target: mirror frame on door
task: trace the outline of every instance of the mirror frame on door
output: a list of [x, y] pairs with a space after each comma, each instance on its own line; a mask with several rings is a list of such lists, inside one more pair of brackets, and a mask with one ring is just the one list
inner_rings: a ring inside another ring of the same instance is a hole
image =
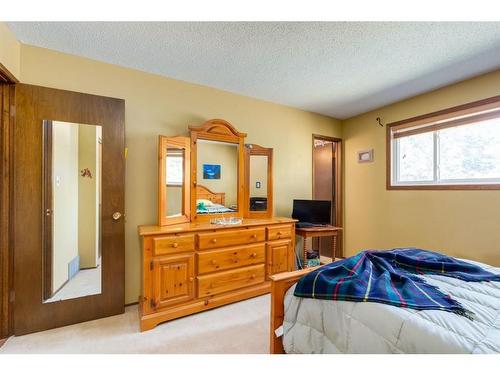
[[[273, 148], [266, 148], [256, 144], [245, 144], [245, 163], [246, 167], [245, 178], [245, 217], [252, 218], [269, 218], [273, 216], [273, 168], [272, 170], [273, 162]], [[267, 156], [267, 211], [250, 211], [250, 162], [251, 156], [256, 156], [254, 155]]]
[[[244, 140], [247, 134], [239, 132], [227, 121], [220, 119], [213, 119], [206, 122], [200, 126], [189, 125], [191, 144], [191, 206], [192, 220], [197, 221], [209, 221], [216, 217], [243, 217], [245, 210], [245, 170], [244, 147]], [[238, 144], [238, 170], [237, 193], [237, 211], [223, 214], [211, 214], [197, 215], [196, 205], [197, 183], [197, 143], [198, 139], [216, 141], [235, 144]]]
[[[173, 137], [169, 137], [160, 135], [158, 145], [158, 194], [158, 225], [162, 226], [190, 222], [190, 214], [191, 210], [190, 201], [190, 179], [191, 173], [190, 164], [190, 138], [181, 136]], [[183, 167], [182, 200], [182, 211], [180, 215], [172, 217], [167, 216], [167, 198], [167, 187], [165, 182], [166, 178], [166, 165], [167, 149], [170, 147], [184, 150]]]

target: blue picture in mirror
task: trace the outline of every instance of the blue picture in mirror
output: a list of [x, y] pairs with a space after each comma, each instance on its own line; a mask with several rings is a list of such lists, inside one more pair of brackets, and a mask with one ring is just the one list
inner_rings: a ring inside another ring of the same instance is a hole
[[220, 179], [221, 171], [221, 165], [207, 164], [203, 164], [203, 178], [206, 179]]

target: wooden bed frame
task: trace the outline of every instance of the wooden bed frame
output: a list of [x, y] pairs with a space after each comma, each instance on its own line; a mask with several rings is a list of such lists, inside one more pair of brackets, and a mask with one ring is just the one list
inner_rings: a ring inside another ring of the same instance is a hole
[[282, 337], [276, 337], [275, 332], [283, 323], [284, 317], [284, 298], [287, 290], [303, 276], [316, 269], [322, 266], [317, 266], [300, 270], [281, 273], [271, 276], [270, 275], [271, 283], [271, 308], [270, 331], [270, 354], [285, 354], [282, 342]]
[[213, 203], [220, 204], [224, 206], [225, 206], [225, 194], [224, 192], [220, 193], [216, 193], [214, 192], [202, 185], [197, 185], [196, 188], [196, 199], [205, 199], [209, 200]]

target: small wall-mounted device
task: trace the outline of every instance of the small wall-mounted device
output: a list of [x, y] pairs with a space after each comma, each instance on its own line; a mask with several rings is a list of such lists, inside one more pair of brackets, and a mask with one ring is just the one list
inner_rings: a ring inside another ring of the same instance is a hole
[[257, 181], [256, 184], [256, 188], [259, 189], [261, 188], [261, 182]]
[[370, 150], [366, 150], [358, 151], [358, 163], [374, 162], [374, 150], [372, 149], [368, 149]]

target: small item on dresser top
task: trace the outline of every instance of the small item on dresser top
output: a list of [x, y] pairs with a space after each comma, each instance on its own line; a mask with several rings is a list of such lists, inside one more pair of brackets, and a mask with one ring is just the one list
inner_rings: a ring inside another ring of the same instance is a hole
[[242, 219], [237, 217], [232, 217], [226, 218], [222, 217], [224, 218], [215, 218], [210, 220], [210, 223], [216, 225], [238, 225], [242, 223]]

